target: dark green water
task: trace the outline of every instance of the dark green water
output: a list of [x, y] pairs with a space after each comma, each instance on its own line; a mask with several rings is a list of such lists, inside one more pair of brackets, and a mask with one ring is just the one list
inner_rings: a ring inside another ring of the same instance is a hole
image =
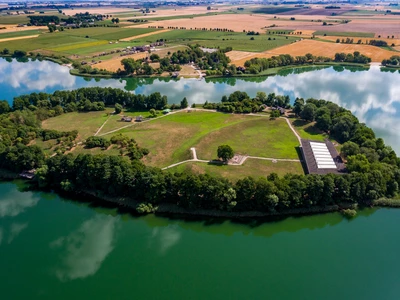
[[400, 237], [397, 232], [400, 210], [393, 209], [365, 210], [350, 222], [337, 214], [330, 214], [293, 218], [273, 223], [246, 225], [223, 221], [216, 223], [182, 221], [150, 216], [136, 218], [126, 214], [118, 214], [116, 209], [95, 208], [89, 205], [62, 199], [53, 194], [21, 191], [16, 183], [0, 183], [0, 278], [2, 299], [364, 299], [398, 299]]

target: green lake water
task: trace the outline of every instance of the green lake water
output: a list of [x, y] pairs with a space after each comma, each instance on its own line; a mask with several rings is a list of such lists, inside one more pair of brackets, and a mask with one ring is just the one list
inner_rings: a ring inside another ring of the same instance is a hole
[[400, 211], [395, 209], [368, 209], [363, 211], [354, 219], [349, 221], [337, 213], [291, 218], [271, 223], [242, 224], [219, 220], [209, 221], [184, 221], [152, 216], [136, 217], [111, 209], [94, 207], [89, 204], [63, 199], [54, 194], [39, 192], [24, 192], [21, 182], [0, 183], [0, 278], [2, 299], [354, 299], [398, 299], [400, 261], [397, 259], [400, 248], [400, 237], [397, 233]]

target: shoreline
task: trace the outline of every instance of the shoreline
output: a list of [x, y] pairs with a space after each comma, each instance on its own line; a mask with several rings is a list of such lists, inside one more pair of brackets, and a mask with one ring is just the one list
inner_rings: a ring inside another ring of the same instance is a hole
[[[321, 214], [333, 212], [340, 212], [347, 209], [354, 209], [356, 203], [345, 203], [323, 206], [316, 206], [308, 208], [289, 209], [285, 211], [281, 212], [245, 211], [226, 211], [206, 209], [189, 209], [181, 207], [175, 204], [165, 203], [161, 203], [157, 205], [152, 205], [156, 208], [154, 212], [141, 214], [136, 210], [139, 204], [144, 203], [131, 198], [110, 196], [103, 194], [95, 190], [90, 190], [71, 192], [49, 190], [40, 188], [34, 185], [33, 191], [44, 192], [54, 192], [57, 196], [68, 197], [68, 200], [76, 202], [85, 201], [96, 203], [101, 205], [101, 203], [111, 205], [115, 208], [124, 208], [137, 215], [153, 214], [157, 216], [171, 217], [175, 216], [180, 217], [193, 217], [206, 218], [208, 217], [226, 219], [246, 219], [250, 218], [261, 219], [271, 218], [272, 219], [296, 216], [303, 216]], [[391, 199], [387, 198], [382, 198], [371, 202], [370, 207], [382, 208], [386, 207], [395, 208], [400, 208], [400, 198], [395, 198]], [[24, 180], [26, 184], [33, 186], [31, 181], [20, 178], [18, 173], [10, 171], [4, 169], [0, 169], [0, 182], [13, 182], [18, 179]]]

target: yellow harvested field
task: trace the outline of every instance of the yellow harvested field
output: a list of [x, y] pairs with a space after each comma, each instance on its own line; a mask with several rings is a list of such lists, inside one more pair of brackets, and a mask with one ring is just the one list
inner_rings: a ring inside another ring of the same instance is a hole
[[[369, 42], [371, 40], [382, 40], [387, 42], [389, 46], [393, 43], [396, 45], [394, 46], [400, 45], [400, 39], [384, 38], [374, 38], [356, 37], [350, 37], [348, 38], [353, 39], [355, 44], [356, 44], [358, 40], [361, 40], [364, 44]], [[317, 37], [324, 40], [333, 41], [335, 42], [338, 39], [342, 40], [342, 39], [346, 40], [347, 38], [348, 37], [338, 36], [315, 36]]]
[[0, 42], [3, 42], [17, 40], [26, 39], [35, 38], [39, 36], [40, 35], [32, 35], [28, 36], [23, 36], [19, 37], [7, 38], [0, 39]]
[[138, 53], [135, 53], [135, 54], [118, 57], [105, 61], [103, 61], [92, 66], [92, 68], [104, 69], [115, 72], [119, 69], [123, 69], [121, 62], [122, 59], [128, 58], [132, 58], [136, 60], [145, 58], [149, 56], [150, 55], [146, 52], [142, 52]]
[[303, 40], [298, 42], [283, 46], [269, 51], [256, 54], [249, 52], [237, 53], [241, 51], [231, 51], [226, 54], [231, 58], [231, 62], [237, 66], [244, 66], [245, 61], [255, 57], [264, 58], [269, 58], [275, 55], [284, 54], [289, 54], [293, 56], [299, 56], [307, 54], [305, 53], [310, 53], [316, 56], [325, 56], [333, 58], [335, 54], [339, 52], [350, 53], [357, 51], [371, 58], [373, 62], [380, 62], [384, 59], [390, 58], [392, 56], [398, 54], [395, 52], [373, 46], [352, 44], [344, 44], [330, 43], [312, 40]]
[[[265, 28], [274, 24], [275, 26], [296, 28], [300, 23], [302, 26], [313, 25], [316, 23], [309, 21], [299, 22], [287, 20], [282, 20], [274, 19], [268, 15], [258, 15], [236, 14], [224, 14], [222, 15], [218, 15], [204, 16], [185, 19], [176, 19], [152, 22], [151, 26], [162, 26], [166, 28], [170, 26], [174, 27], [199, 28], [226, 28], [238, 32], [243, 32], [243, 30], [250, 31], [260, 31], [274, 28]], [[149, 24], [142, 24], [134, 26], [137, 28], [148, 28]]]
[[[126, 38], [120, 39], [120, 41], [130, 41], [141, 38], [153, 35], [158, 34], [165, 32], [170, 31], [169, 29], [163, 29], [165, 30], [156, 31], [143, 34], [130, 37]], [[128, 28], [134, 27], [136, 26], [129, 26], [125, 27]]]
[[199, 73], [193, 67], [189, 65], [185, 65], [181, 66], [181, 71], [179, 71], [179, 76], [182, 77], [199, 77]]

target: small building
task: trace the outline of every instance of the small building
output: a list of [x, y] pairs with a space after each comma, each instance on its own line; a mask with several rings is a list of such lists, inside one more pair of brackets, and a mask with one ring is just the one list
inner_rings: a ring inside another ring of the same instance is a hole
[[141, 116], [137, 116], [135, 120], [135, 122], [142, 122], [143, 121], [143, 117], [140, 115]]
[[132, 119], [134, 118], [127, 116], [123, 116], [121, 119], [121, 121], [126, 122], [132, 122]]
[[171, 112], [171, 110], [169, 109], [165, 109], [161, 112], [164, 114], [167, 114]]

